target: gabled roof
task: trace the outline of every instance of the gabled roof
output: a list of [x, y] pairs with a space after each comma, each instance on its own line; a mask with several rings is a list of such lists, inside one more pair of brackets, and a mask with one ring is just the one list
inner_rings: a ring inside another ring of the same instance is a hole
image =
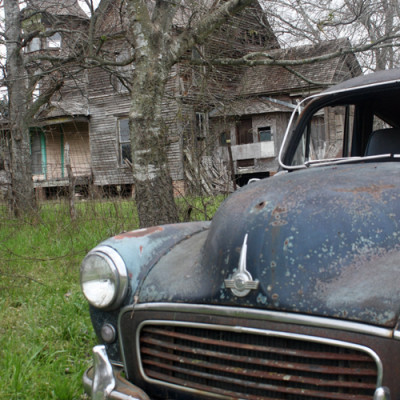
[[[257, 66], [247, 68], [238, 90], [239, 95], [283, 94], [299, 92], [307, 92], [315, 90], [321, 90], [325, 86], [329, 86], [338, 83], [338, 79], [343, 80], [361, 74], [361, 69], [354, 55], [349, 53], [348, 55], [314, 63], [307, 64], [291, 67], [294, 71], [307, 78], [316, 84], [310, 83], [306, 81], [287, 69], [279, 66]], [[350, 44], [347, 40], [340, 39], [333, 41], [329, 41], [316, 45], [304, 46], [285, 49], [270, 50], [268, 52], [273, 58], [291, 60], [305, 59], [334, 52], [341, 48], [349, 48]]]
[[72, 16], [87, 19], [88, 17], [79, 4], [77, 0], [27, 0], [27, 7], [34, 10], [47, 13], [56, 16]]

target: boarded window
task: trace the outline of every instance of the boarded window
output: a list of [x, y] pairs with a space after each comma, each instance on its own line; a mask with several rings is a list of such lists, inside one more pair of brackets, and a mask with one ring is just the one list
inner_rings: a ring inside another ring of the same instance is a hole
[[126, 161], [127, 159], [130, 163], [132, 160], [131, 147], [129, 127], [129, 118], [126, 118], [118, 120], [118, 127], [119, 149], [119, 161], [120, 165], [126, 165]]

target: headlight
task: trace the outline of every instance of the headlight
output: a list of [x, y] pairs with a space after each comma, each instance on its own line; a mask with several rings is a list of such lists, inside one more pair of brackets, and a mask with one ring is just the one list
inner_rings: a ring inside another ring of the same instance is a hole
[[127, 272], [125, 264], [118, 252], [107, 246], [100, 246], [89, 252], [84, 259], [81, 266], [80, 275], [81, 287], [84, 295], [90, 304], [98, 308], [115, 308], [119, 306], [126, 295], [128, 285]]

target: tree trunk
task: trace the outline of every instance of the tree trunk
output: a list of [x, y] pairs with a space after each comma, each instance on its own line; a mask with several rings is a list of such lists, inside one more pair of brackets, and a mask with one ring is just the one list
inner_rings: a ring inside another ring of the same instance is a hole
[[21, 35], [22, 29], [20, 21], [20, 13], [18, 2], [14, 0], [5, 0], [4, 4], [6, 36], [7, 63], [6, 70], [7, 74], [6, 79], [6, 83], [8, 87], [9, 101], [9, 123], [11, 138], [10, 164], [11, 174], [11, 188], [10, 205], [12, 210], [16, 216], [22, 215], [36, 208], [32, 177], [30, 146], [29, 120], [27, 111], [30, 100], [27, 95], [26, 80], [27, 76], [24, 66], [21, 44]]
[[174, 199], [172, 179], [169, 172], [167, 155], [168, 137], [167, 129], [162, 120], [161, 112], [165, 81], [163, 77], [168, 75], [169, 69], [165, 70], [161, 63], [148, 60], [136, 65], [136, 79], [131, 102], [130, 125], [133, 165], [133, 171], [135, 186], [135, 199], [138, 210], [140, 227], [145, 227], [178, 222], [178, 212]]

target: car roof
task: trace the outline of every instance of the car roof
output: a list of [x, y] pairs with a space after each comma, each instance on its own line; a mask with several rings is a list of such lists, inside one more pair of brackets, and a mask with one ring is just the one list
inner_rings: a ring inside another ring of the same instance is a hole
[[355, 77], [333, 86], [326, 90], [321, 93], [324, 94], [329, 94], [329, 93], [348, 89], [352, 89], [363, 88], [367, 86], [371, 86], [382, 84], [389, 84], [399, 82], [400, 84], [400, 69], [390, 69], [392, 70], [387, 70], [375, 72], [370, 74], [363, 75]]

